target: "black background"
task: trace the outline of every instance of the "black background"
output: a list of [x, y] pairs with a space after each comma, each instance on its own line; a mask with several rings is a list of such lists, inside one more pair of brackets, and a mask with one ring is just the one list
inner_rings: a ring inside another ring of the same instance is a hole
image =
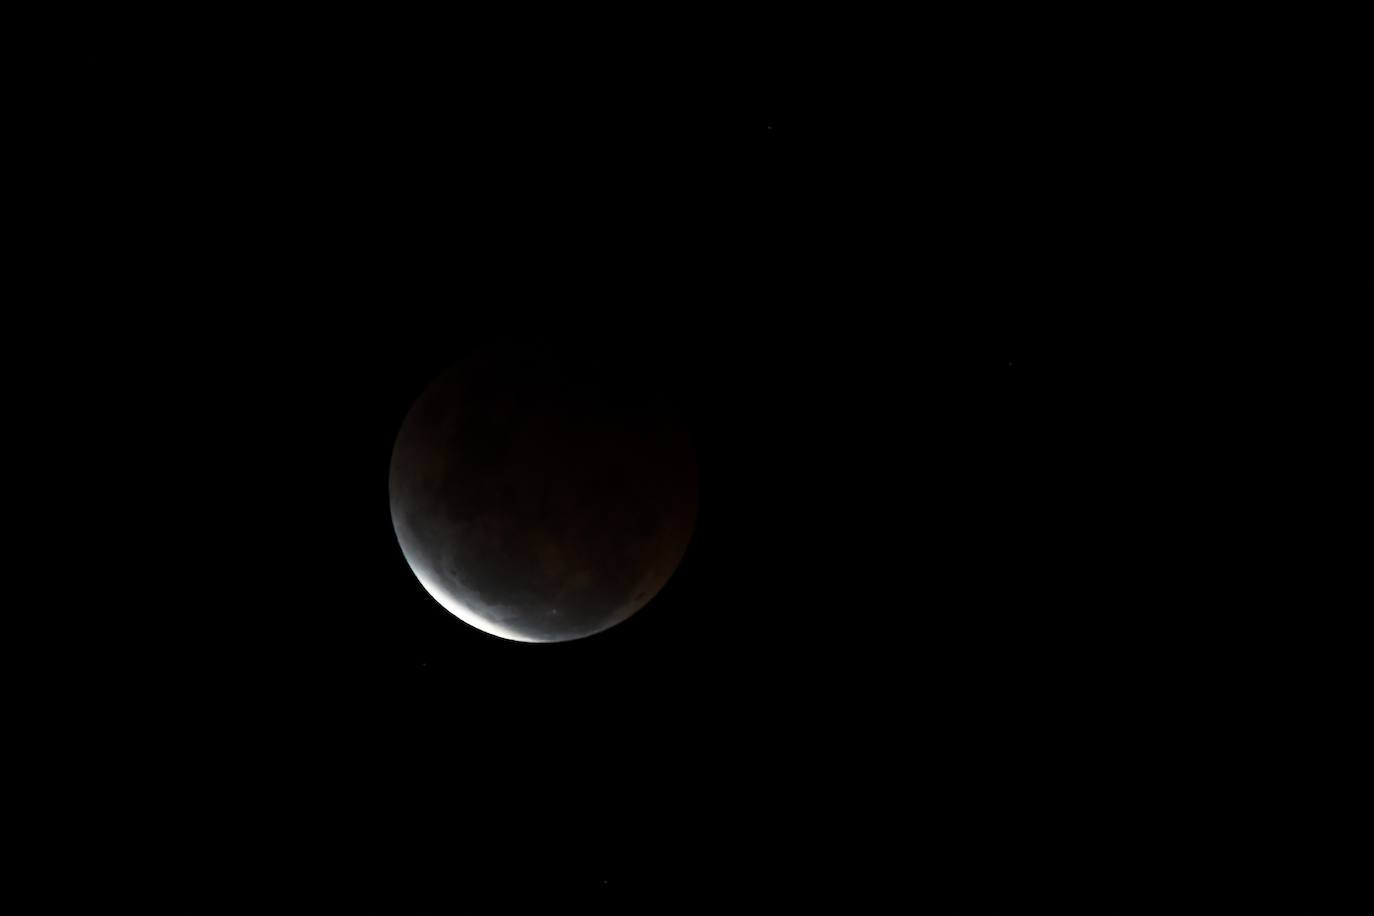
[[[529, 17], [515, 28], [349, 11], [193, 16], [56, 10], [51, 23], [16, 26], [8, 146], [15, 199], [30, 198], [6, 249], [19, 271], [4, 340], [10, 453], [29, 465], [6, 494], [39, 510], [15, 523], [8, 594], [5, 662], [21, 670], [6, 737], [18, 843], [13, 873], [39, 880], [44, 899], [171, 900], [173, 911], [445, 913], [528, 901], [623, 900], [630, 910], [800, 902], [847, 910], [891, 902], [980, 911], [1051, 900], [1113, 911], [1209, 877], [1218, 899], [1294, 872], [1269, 858], [1322, 831], [1282, 827], [1275, 785], [1312, 810], [1331, 758], [1307, 750], [1351, 729], [1325, 723], [1360, 667], [1333, 662], [1346, 605], [1330, 585], [1350, 543], [1322, 544], [1307, 505], [1348, 506], [1315, 441], [1351, 426], [1325, 390], [1305, 397], [1293, 356], [1324, 353], [1322, 340], [1289, 341], [1288, 323], [1359, 235], [1293, 210], [1322, 199], [1349, 220], [1365, 182], [1339, 166], [1361, 149], [1347, 96], [1363, 57], [1337, 49], [1339, 24], [1305, 34], [1284, 19], [990, 12], [980, 8], [803, 37], [791, 12], [768, 23]], [[476, 346], [537, 340], [617, 366], [628, 384], [663, 386], [687, 416], [704, 475], [700, 522], [680, 570], [649, 606], [612, 631], [566, 646], [508, 644], [462, 625], [425, 596], [396, 548], [387, 505], [386, 469], [401, 417], [430, 379]], [[1328, 234], [1309, 270], [1286, 244], [1316, 226]], [[1282, 768], [1305, 753], [1323, 769], [1305, 782]], [[572, 37], [589, 26], [616, 47], [606, 54]], [[1301, 274], [1300, 293], [1273, 286], [1284, 268]], [[1289, 542], [1324, 553], [1310, 574]], [[1322, 465], [1304, 476], [1292, 450]]]
[[[1053, 445], [1061, 422], [1034, 357], [1019, 346], [1010, 301], [1025, 292], [983, 274], [1008, 253], [982, 237], [961, 196], [935, 190], [933, 218], [899, 189], [924, 169], [911, 146], [858, 143], [838, 126], [760, 110], [682, 123], [540, 121], [503, 134], [458, 132], [417, 166], [394, 160], [397, 199], [358, 207], [320, 240], [280, 239], [292, 275], [315, 257], [298, 297], [318, 312], [284, 325], [279, 356], [247, 381], [249, 438], [241, 559], [256, 648], [275, 657], [288, 705], [247, 685], [285, 744], [253, 738], [249, 758], [265, 753], [269, 824], [293, 823], [294, 801], [309, 800], [298, 815], [303, 857], [326, 883], [387, 874], [384, 895], [452, 905], [471, 887], [659, 895], [666, 889], [804, 891], [905, 874], [916, 855], [976, 862], [1034, 816], [1019, 807], [1046, 803], [1035, 759], [1068, 738], [1058, 723], [1080, 665], [1085, 622], [1071, 607], [1064, 579], [1081, 558], [1059, 554], [1058, 483], [1076, 460]], [[664, 386], [687, 415], [703, 470], [700, 524], [679, 573], [649, 607], [615, 630], [569, 645], [531, 646], [504, 642], [469, 629], [434, 604], [410, 574], [393, 539], [384, 485], [391, 446], [406, 408], [429, 380], [474, 345], [539, 337], [624, 365], [625, 383]], [[951, 822], [913, 847], [902, 835], [928, 816]]]
[[[1132, 142], [1124, 122], [1095, 115], [1129, 89], [1072, 83], [1055, 67], [1027, 83], [1018, 57], [992, 69], [948, 53], [895, 102], [830, 90], [824, 78], [637, 92], [628, 80], [479, 79], [434, 56], [333, 51], [168, 80], [168, 64], [149, 68], [148, 87], [88, 85], [90, 140], [108, 152], [85, 193], [98, 219], [84, 230], [120, 239], [107, 262], [87, 266], [105, 286], [159, 305], [101, 318], [143, 346], [114, 351], [122, 373], [113, 430], [139, 477], [120, 537], [146, 561], [123, 571], [163, 614], [138, 635], [151, 662], [119, 676], [147, 687], [112, 737], [153, 797], [172, 800], [167, 830], [192, 901], [242, 894], [309, 907], [346, 900], [382, 912], [454, 912], [478, 889], [662, 901], [688, 895], [859, 896], [892, 886], [940, 900], [1022, 893], [1128, 867], [1134, 854], [1101, 838], [1163, 792], [1124, 773], [1150, 753], [1118, 728], [1150, 688], [1129, 676], [1153, 639], [1135, 605], [1145, 585], [1111, 578], [1127, 548], [1105, 534], [1124, 487], [1109, 469], [1123, 451], [1150, 447], [1109, 430], [1120, 405], [1059, 355], [1092, 333], [1062, 308], [1144, 296], [1122, 238], [1101, 215], [1141, 189], [1112, 151]], [[408, 406], [432, 378], [476, 346], [537, 339], [623, 365], [625, 384], [662, 386], [687, 416], [704, 480], [698, 527], [680, 570], [646, 609], [607, 633], [565, 645], [510, 644], [467, 627], [430, 600], [408, 570], [393, 536], [385, 487], [391, 446]]]

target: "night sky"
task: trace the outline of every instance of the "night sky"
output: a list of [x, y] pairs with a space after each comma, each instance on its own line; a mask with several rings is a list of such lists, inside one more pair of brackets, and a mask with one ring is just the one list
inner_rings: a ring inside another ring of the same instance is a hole
[[[1029, 817], [1007, 807], [1045, 803], [1028, 785], [1054, 727], [1042, 705], [1063, 688], [1063, 638], [1075, 623], [1046, 582], [1074, 560], [1054, 553], [1054, 464], [1041, 365], [1018, 344], [1009, 285], [982, 277], [987, 249], [949, 240], [945, 219], [963, 221], [964, 205], [934, 191], [934, 217], [888, 186], [908, 149], [831, 136], [829, 125], [763, 107], [722, 121], [543, 127], [445, 172], [452, 195], [411, 197], [367, 211], [360, 249], [322, 246], [317, 316], [291, 326], [270, 380], [253, 382], [270, 419], [267, 493], [251, 552], [242, 562], [262, 595], [263, 640], [277, 642], [294, 709], [276, 720], [293, 751], [279, 761], [305, 808], [298, 830], [333, 850], [311, 868], [356, 861], [356, 877], [386, 872], [382, 898], [455, 908], [474, 886], [673, 900], [676, 893], [773, 892], [889, 881], [916, 868], [968, 867], [987, 851], [987, 823]], [[385, 486], [391, 447], [406, 409], [432, 377], [476, 346], [538, 339], [626, 363], [626, 384], [661, 387], [686, 415], [703, 472], [698, 528], [679, 571], [649, 607], [605, 634], [563, 645], [518, 645], [479, 633], [447, 614], [417, 584], [394, 541]], [[921, 837], [932, 818], [951, 820], [938, 839]]]
[[[1358, 432], [1331, 392], [1363, 390], [1343, 379], [1308, 397], [1297, 384], [1326, 339], [1272, 345], [1317, 297], [1269, 289], [1286, 236], [1342, 235], [1335, 222], [1283, 216], [1278, 178], [1295, 177], [1293, 196], [1359, 212], [1335, 160], [1357, 154], [1355, 107], [1330, 90], [1368, 82], [1334, 73], [1369, 56], [1326, 52], [1338, 24], [1295, 42], [1328, 59], [1310, 92], [1284, 42], [1246, 33], [1264, 16], [959, 10], [812, 40], [707, 21], [754, 67], [737, 74], [709, 40], [673, 62], [662, 45], [679, 31], [608, 18], [597, 25], [629, 58], [603, 56], [549, 18], [508, 30], [347, 11], [195, 21], [113, 7], [16, 30], [12, 147], [28, 156], [10, 171], [17, 207], [7, 345], [9, 450], [42, 473], [14, 472], [9, 495], [38, 509], [13, 513], [6, 661], [21, 666], [6, 718], [12, 795], [15, 875], [36, 877], [45, 903], [91, 893], [100, 908], [166, 899], [172, 912], [430, 914], [565, 910], [600, 899], [634, 912], [1011, 912], [1077, 902], [1091, 913], [1175, 909], [1195, 877], [1214, 876], [1218, 904], [1240, 885], [1267, 889], [1270, 869], [1232, 835], [1268, 843], [1279, 789], [1348, 819], [1349, 799], [1313, 800], [1335, 780], [1281, 771], [1285, 752], [1333, 761], [1273, 725], [1285, 713], [1316, 733], [1367, 665], [1327, 663], [1351, 604], [1324, 596], [1356, 541], [1293, 511], [1354, 505], [1325, 464], [1358, 448], [1321, 449], [1321, 436]], [[702, 474], [697, 526], [678, 571], [640, 612], [604, 633], [566, 644], [509, 643], [461, 623], [425, 593], [398, 548], [387, 495], [391, 450], [408, 408], [434, 378], [467, 355], [495, 345], [588, 360], [627, 386], [657, 390], [684, 416]], [[1284, 554], [1293, 539], [1330, 554], [1310, 571]], [[1348, 232], [1303, 279], [1318, 281], [1359, 236]], [[1352, 138], [1324, 145], [1315, 129], [1329, 123]], [[1304, 826], [1284, 842], [1343, 834]], [[1357, 740], [1347, 716], [1325, 732]]]
[[[216, 832], [245, 876], [281, 878], [305, 912], [334, 900], [367, 901], [374, 913], [460, 912], [475, 889], [656, 900], [858, 897], [881, 886], [947, 903], [931, 884], [996, 895], [1111, 862], [1093, 843], [1093, 812], [1069, 812], [1059, 799], [1102, 776], [1100, 727], [1114, 715], [1103, 683], [1127, 649], [1099, 609], [1111, 544], [1091, 543], [1093, 507], [1082, 502], [1112, 445], [1089, 434], [1100, 403], [1057, 359], [1052, 303], [1093, 301], [1105, 276], [1079, 205], [1054, 191], [1056, 116], [1010, 113], [991, 128], [949, 102], [876, 112], [827, 95], [770, 90], [585, 104], [552, 91], [533, 102], [450, 105], [402, 69], [381, 89], [361, 77], [354, 92], [295, 79], [250, 114], [187, 120], [178, 165], [201, 196], [168, 204], [216, 214], [212, 234], [168, 241], [171, 288], [201, 292], [146, 390], [154, 425], [176, 443], [155, 477], [176, 505], [150, 545], [186, 553], [177, 622], [157, 636], [174, 665], [210, 691], [181, 693], [199, 767], [182, 769], [187, 830]], [[505, 642], [464, 625], [426, 595], [400, 555], [390, 520], [386, 480], [392, 445], [408, 406], [435, 376], [478, 346], [535, 342], [625, 363], [625, 384], [659, 387], [685, 414], [703, 475], [699, 523], [682, 565], [660, 595], [627, 622], [586, 640], [545, 646]], [[207, 110], [242, 108], [242, 86], [231, 86]], [[1000, 151], [1013, 133], [1028, 151], [1007, 167]]]

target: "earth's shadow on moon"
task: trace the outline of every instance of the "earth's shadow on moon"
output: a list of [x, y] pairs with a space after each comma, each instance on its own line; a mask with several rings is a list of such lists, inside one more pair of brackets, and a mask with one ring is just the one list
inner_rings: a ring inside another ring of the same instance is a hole
[[654, 598], [681, 562], [697, 519], [699, 492], [697, 460], [684, 419], [645, 360], [594, 349], [571, 350], [543, 343], [528, 345], [493, 344], [473, 351], [434, 380], [413, 404], [397, 436], [390, 467], [389, 490], [392, 521], [404, 557], [426, 591], [455, 616], [486, 633], [519, 642], [559, 643], [595, 635], [629, 618]]

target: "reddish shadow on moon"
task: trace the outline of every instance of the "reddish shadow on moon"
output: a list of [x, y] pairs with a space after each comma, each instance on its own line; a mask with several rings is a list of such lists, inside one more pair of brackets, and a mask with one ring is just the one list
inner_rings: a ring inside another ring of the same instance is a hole
[[470, 357], [435, 379], [416, 401], [403, 422], [392, 455], [389, 484], [392, 520], [403, 555], [423, 587], [443, 606], [465, 622], [492, 635], [524, 642], [561, 642], [593, 635], [629, 618], [657, 594], [681, 561], [695, 525], [699, 487], [696, 462], [685, 425], [668, 401], [627, 364], [571, 358], [545, 348], [493, 349]]

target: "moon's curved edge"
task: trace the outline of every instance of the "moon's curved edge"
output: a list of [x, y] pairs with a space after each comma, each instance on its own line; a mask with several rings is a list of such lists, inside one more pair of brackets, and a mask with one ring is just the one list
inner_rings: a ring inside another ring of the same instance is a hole
[[415, 576], [428, 593], [444, 608], [459, 619], [477, 629], [494, 636], [513, 641], [529, 643], [539, 643], [557, 641], [530, 637], [484, 617], [456, 598], [438, 583], [433, 580], [420, 566], [413, 562], [406, 556], [407, 562]]

